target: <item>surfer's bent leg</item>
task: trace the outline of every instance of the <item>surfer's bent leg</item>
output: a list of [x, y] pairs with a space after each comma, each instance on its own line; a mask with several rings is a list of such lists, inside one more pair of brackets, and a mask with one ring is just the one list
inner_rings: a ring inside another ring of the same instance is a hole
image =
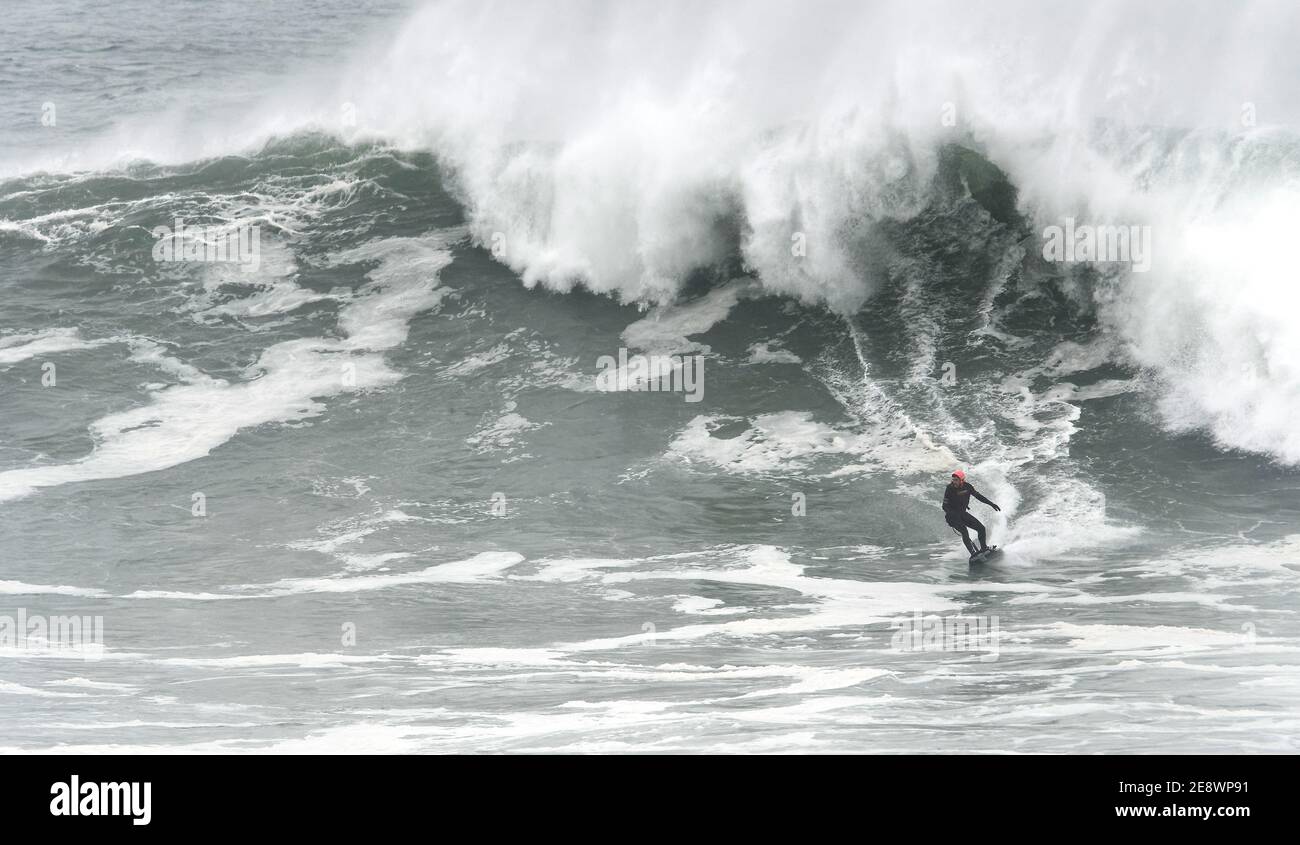
[[972, 515], [967, 513], [963, 515], [963, 521], [965, 525], [975, 529], [977, 533], [979, 544], [979, 549], [982, 550], [988, 548], [986, 540], [986, 527], [977, 519]]
[[948, 523], [961, 537], [967, 549], [969, 554], [973, 555], [977, 551], [971, 540], [965, 524], [958, 518], [949, 518]]

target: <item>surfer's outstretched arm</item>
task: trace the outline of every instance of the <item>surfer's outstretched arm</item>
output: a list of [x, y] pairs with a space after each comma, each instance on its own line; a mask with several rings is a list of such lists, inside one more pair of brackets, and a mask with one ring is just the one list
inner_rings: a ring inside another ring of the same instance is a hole
[[968, 485], [971, 493], [977, 500], [991, 507], [996, 511], [1000, 512], [1000, 507], [996, 504], [978, 492], [972, 485]]

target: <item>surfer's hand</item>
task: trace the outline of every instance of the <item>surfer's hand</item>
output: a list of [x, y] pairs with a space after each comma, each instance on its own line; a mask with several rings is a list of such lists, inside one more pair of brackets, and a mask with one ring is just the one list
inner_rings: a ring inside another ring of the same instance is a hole
[[996, 504], [992, 504], [992, 508], [996, 511], [994, 512], [1000, 512], [1001, 508], [997, 505]]

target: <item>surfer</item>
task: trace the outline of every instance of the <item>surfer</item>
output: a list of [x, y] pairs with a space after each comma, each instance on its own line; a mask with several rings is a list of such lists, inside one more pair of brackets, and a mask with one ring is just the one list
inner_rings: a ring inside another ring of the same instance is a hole
[[[952, 473], [952, 482], [944, 489], [943, 508], [947, 524], [960, 535], [971, 556], [990, 550], [986, 542], [986, 527], [968, 512], [969, 501], [972, 496], [997, 511], [1002, 510], [999, 506], [979, 493], [974, 487], [965, 480], [965, 473], [960, 469]], [[980, 548], [976, 549], [968, 533], [968, 527], [976, 530]]]

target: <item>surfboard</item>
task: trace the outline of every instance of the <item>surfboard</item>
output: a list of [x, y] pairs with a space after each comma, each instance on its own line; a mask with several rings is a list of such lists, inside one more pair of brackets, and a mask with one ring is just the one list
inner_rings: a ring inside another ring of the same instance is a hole
[[987, 551], [979, 552], [971, 556], [969, 561], [971, 565], [984, 563], [991, 559], [995, 558], [1001, 554], [998, 546], [991, 546]]

